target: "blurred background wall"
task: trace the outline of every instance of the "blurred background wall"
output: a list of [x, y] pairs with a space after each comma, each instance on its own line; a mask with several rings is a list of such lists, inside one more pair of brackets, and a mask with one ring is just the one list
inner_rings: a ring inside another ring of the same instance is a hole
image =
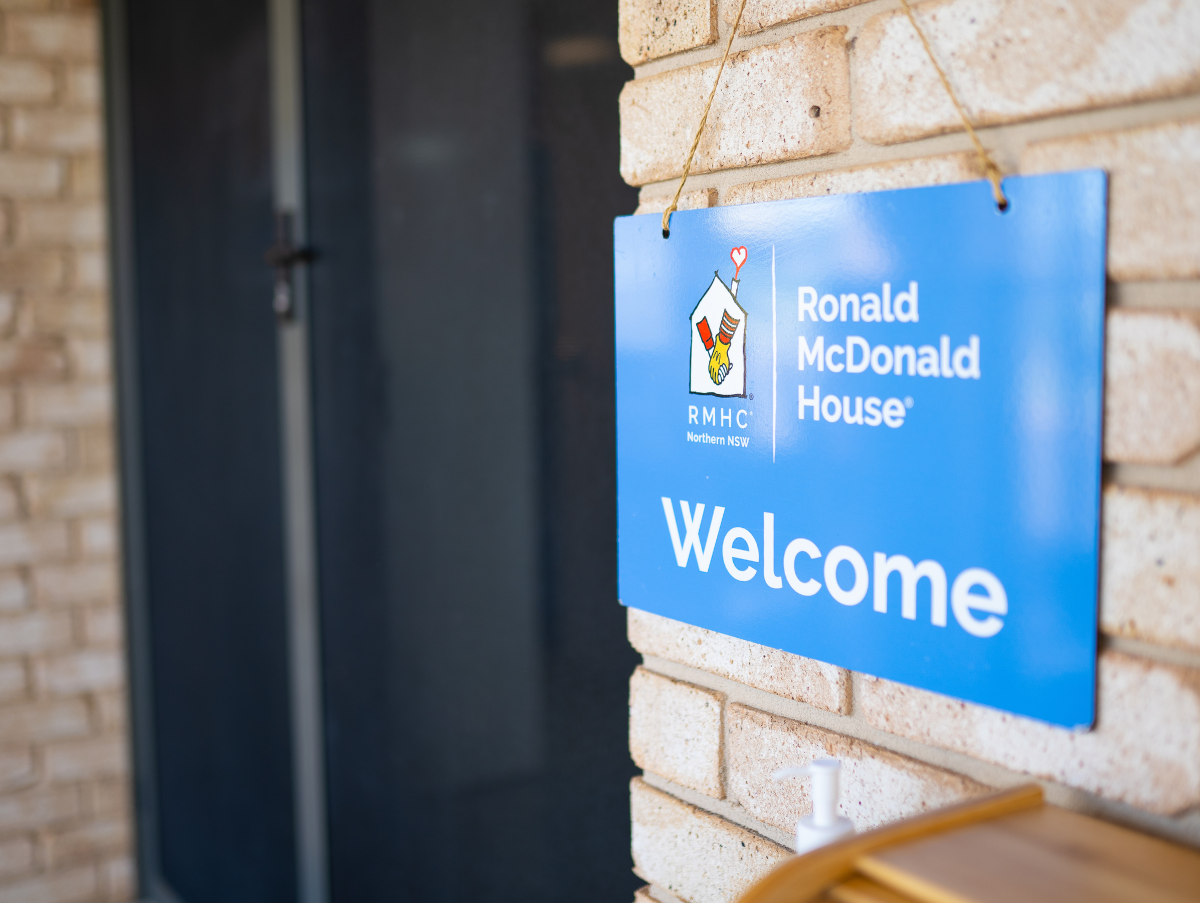
[[0, 899], [7, 901], [118, 901], [130, 898], [132, 872], [122, 617], [119, 591], [110, 334], [98, 15], [92, 4], [60, 0], [34, 0], [0, 4], [0, 411], [0, 850]]
[[[186, 901], [557, 900], [585, 885], [596, 897], [629, 896], [635, 885], [628, 845], [627, 677], [635, 662], [615, 595], [611, 220], [634, 209], [637, 194], [620, 180], [617, 96], [630, 71], [618, 56], [616, 8], [606, 0], [454, 0], [434, 6], [401, 0], [113, 0], [105, 6], [117, 364], [139, 894], [149, 899]], [[294, 316], [278, 318], [274, 306], [279, 276], [264, 254], [287, 244], [281, 221], [310, 253], [290, 271]]]

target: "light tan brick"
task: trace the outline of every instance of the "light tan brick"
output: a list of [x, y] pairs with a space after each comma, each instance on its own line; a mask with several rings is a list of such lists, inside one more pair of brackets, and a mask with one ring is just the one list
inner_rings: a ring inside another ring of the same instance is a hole
[[107, 558], [115, 556], [119, 548], [116, 532], [116, 522], [110, 515], [84, 519], [79, 521], [79, 549], [87, 558]]
[[11, 334], [16, 324], [16, 316], [18, 307], [16, 299], [16, 293], [12, 290], [0, 291], [0, 335], [7, 335]]
[[[20, 496], [12, 480], [6, 479], [0, 479], [0, 521], [13, 519], [19, 516], [22, 508]], [[0, 601], [0, 611], [5, 607]]]
[[1089, 135], [1031, 145], [1021, 155], [1021, 171], [1033, 173], [1090, 168], [1104, 168], [1109, 174], [1108, 270], [1111, 277], [1119, 281], [1188, 278], [1200, 278], [1200, 120], [1190, 120], [1125, 131]]
[[[996, 124], [1191, 92], [1200, 86], [1200, 10], [1191, 3], [1164, 3], [1159, 0], [1064, 0], [1049, 7], [1040, 0], [938, 0], [913, 6], [916, 17], [975, 125]], [[869, 142], [887, 144], [963, 128], [960, 119], [904, 12], [896, 10], [873, 17], [860, 32], [855, 49], [855, 128]]]
[[[27, 515], [28, 507], [25, 500], [28, 496], [28, 487], [33, 477], [15, 477], [0, 477], [0, 521], [19, 519]], [[0, 610], [3, 610], [4, 605], [0, 603]]]
[[73, 818], [80, 812], [80, 802], [78, 792], [72, 787], [43, 786], [25, 790], [18, 793], [0, 796], [0, 831], [7, 833], [38, 828]]
[[45, 750], [45, 769], [50, 780], [64, 782], [98, 777], [124, 775], [127, 771], [127, 753], [123, 735], [110, 735], [101, 737], [48, 744]]
[[73, 903], [95, 897], [97, 890], [96, 868], [88, 864], [68, 871], [42, 874], [5, 886], [2, 892], [4, 903]]
[[48, 838], [50, 863], [55, 867], [85, 859], [92, 859], [108, 854], [128, 852], [130, 845], [130, 829], [127, 819], [117, 817], [93, 820], [82, 826], [50, 832]]
[[20, 250], [0, 252], [0, 287], [6, 288], [35, 289], [51, 289], [59, 287], [63, 282], [66, 271], [63, 255], [57, 251], [48, 251]]
[[128, 711], [124, 691], [106, 691], [95, 694], [94, 699], [96, 713], [98, 718], [101, 731], [119, 732], [122, 736], [126, 735]]
[[639, 778], [631, 782], [632, 850], [636, 872], [640, 877], [668, 890], [687, 903], [732, 903], [756, 881], [790, 855], [789, 850], [723, 819], [685, 803], [653, 788]]
[[0, 9], [5, 10], [39, 10], [51, 8], [56, 0], [0, 0]]
[[727, 764], [730, 798], [759, 820], [789, 832], [794, 831], [797, 818], [811, 813], [812, 804], [809, 781], [798, 779], [772, 781], [772, 774], [781, 767], [806, 765], [819, 758], [838, 758], [842, 763], [839, 813], [852, 819], [860, 832], [989, 792], [989, 788], [963, 776], [934, 767], [842, 735], [734, 703], [727, 711]]
[[129, 812], [131, 800], [129, 784], [125, 778], [110, 778], [98, 780], [93, 787], [93, 805], [95, 813], [102, 816], [106, 815], [125, 814]]
[[723, 695], [697, 686], [665, 677], [638, 667], [630, 679], [630, 713], [629, 730], [631, 755], [638, 767], [716, 798], [724, 798], [721, 780], [721, 747]]
[[16, 289], [10, 288], [6, 290], [0, 290], [0, 336], [6, 337], [12, 337], [18, 334], [31, 335], [32, 318], [29, 303], [23, 303], [18, 300], [18, 293]]
[[[711, 188], [686, 192], [681, 195], [676, 210], [703, 209], [715, 206], [717, 202], [717, 190]], [[639, 204], [635, 211], [635, 215], [648, 214], [656, 214], [660, 215], [667, 209], [673, 196], [673, 195], [655, 197], [639, 200]]]
[[989, 761], [1157, 813], [1170, 814], [1200, 804], [1200, 673], [1107, 651], [1100, 656], [1096, 729], [1076, 732], [887, 681], [864, 676], [861, 686], [861, 709], [869, 722], [885, 731]]
[[76, 289], [93, 290], [105, 290], [108, 286], [108, 265], [106, 253], [98, 250], [85, 250], [77, 249], [72, 252], [73, 266], [73, 273], [72, 284]]
[[32, 312], [34, 329], [41, 334], [55, 335], [64, 333], [94, 335], [106, 335], [108, 327], [108, 313], [107, 300], [103, 294], [90, 291], [73, 291], [62, 294], [25, 294]]
[[1185, 313], [1117, 309], [1107, 316], [1105, 391], [1104, 456], [1106, 460], [1133, 463], [1168, 464], [1177, 462], [1200, 446], [1200, 325], [1196, 317]]
[[10, 430], [16, 427], [16, 400], [15, 393], [11, 390], [0, 387], [0, 429]]
[[[738, 31], [739, 35], [752, 35], [774, 26], [821, 14], [848, 8], [867, 0], [747, 0]], [[730, 28], [736, 19], [741, 0], [722, 0], [722, 17]]]
[[86, 734], [90, 728], [88, 711], [83, 702], [77, 699], [65, 699], [0, 707], [0, 736], [32, 742], [80, 736]]
[[18, 222], [17, 239], [19, 243], [34, 244], [69, 244], [73, 246], [98, 243], [104, 239], [104, 216], [102, 208], [98, 203], [69, 201], [64, 202], [30, 201], [18, 205]]
[[107, 899], [115, 901], [125, 901], [134, 899], [136, 895], [133, 862], [129, 855], [115, 857], [101, 864], [99, 871], [106, 890]]
[[110, 513], [115, 509], [116, 493], [115, 475], [109, 472], [33, 477], [27, 481], [27, 491], [33, 516], [38, 517], [44, 516], [64, 518], [101, 513]]
[[70, 605], [80, 603], [115, 600], [118, 589], [118, 576], [115, 563], [111, 561], [94, 562], [75, 562], [56, 565], [37, 565], [31, 571], [35, 597], [42, 603], [50, 605]]
[[65, 557], [69, 550], [69, 543], [66, 525], [59, 523], [38, 523], [19, 522], [0, 525], [0, 566], [58, 559]]
[[1103, 495], [1100, 628], [1111, 635], [1131, 637], [1157, 644], [1200, 651], [1200, 528], [1200, 495], [1107, 486]]
[[42, 683], [49, 692], [62, 695], [113, 689], [121, 685], [123, 673], [123, 663], [119, 652], [114, 649], [88, 649], [72, 651], [49, 657], [42, 665]]
[[[89, 0], [0, 0], [0, 105], [0, 246], [0, 454], [0, 903], [121, 903], [132, 896], [123, 665], [113, 532], [115, 500], [103, 187], [97, 11]], [[66, 556], [102, 550], [109, 560], [70, 564]]]
[[72, 383], [63, 385], [30, 386], [22, 390], [23, 409], [28, 423], [38, 425], [76, 426], [109, 422], [112, 415], [111, 386], [103, 383]]
[[73, 157], [70, 162], [70, 195], [79, 198], [91, 198], [100, 197], [104, 191], [104, 181], [103, 162], [101, 156], [94, 154]]
[[83, 554], [89, 557], [107, 557], [115, 554], [118, 548], [116, 530], [116, 525], [112, 517], [91, 517], [79, 521], [79, 529], [80, 547]]
[[621, 55], [630, 65], [637, 65], [652, 59], [715, 43], [717, 39], [717, 12], [715, 0], [618, 0], [618, 13], [619, 23], [618, 38]]
[[[819, 155], [842, 150], [850, 144], [850, 109], [847, 47], [843, 28], [825, 28], [800, 35], [730, 56], [693, 164], [694, 173]], [[621, 128], [621, 174], [629, 184], [638, 185], [679, 176], [717, 69], [716, 61], [678, 69], [627, 83], [620, 96]]]
[[0, 613], [9, 613], [28, 609], [30, 598], [29, 587], [22, 573], [18, 570], [11, 570], [7, 571], [0, 571]]
[[0, 842], [0, 876], [6, 877], [29, 871], [34, 867], [35, 861], [33, 843], [27, 838], [14, 838]]
[[60, 466], [65, 462], [67, 455], [65, 439], [61, 433], [44, 430], [32, 430], [0, 435], [0, 472], [9, 472], [18, 471], [25, 472], [48, 469]]
[[32, 752], [29, 747], [18, 747], [9, 746], [0, 748], [0, 792], [7, 792], [19, 787], [24, 787], [33, 783], [37, 778]]
[[27, 340], [20, 339], [8, 341], [0, 340], [0, 379], [7, 380], [37, 378], [54, 378], [64, 375], [66, 368], [66, 355], [60, 343], [37, 339]]
[[6, 47], [9, 52], [33, 56], [42, 56], [56, 59], [94, 59], [98, 51], [97, 23], [94, 15], [89, 13], [22, 13], [8, 15], [6, 23], [7, 40]]
[[25, 696], [28, 689], [28, 685], [25, 665], [19, 661], [7, 660], [9, 661], [0, 661], [0, 699], [8, 700]]
[[93, 470], [113, 470], [115, 466], [115, 447], [111, 427], [105, 425], [80, 429], [77, 433], [78, 445], [81, 468]]
[[101, 146], [100, 118], [95, 111], [51, 109], [17, 109], [12, 118], [12, 136], [15, 146], [22, 148], [66, 152], [70, 153], [99, 151]]
[[100, 103], [102, 86], [99, 67], [91, 64], [72, 64], [66, 68], [66, 101], [70, 104], [80, 106], [96, 106]]
[[642, 654], [656, 656], [704, 670], [782, 697], [807, 703], [832, 712], [849, 713], [849, 672], [838, 667], [713, 632], [632, 608], [627, 608], [628, 636], [631, 644]]
[[972, 154], [954, 154], [904, 160], [840, 170], [831, 170], [784, 178], [752, 182], [734, 186], [723, 192], [722, 205], [727, 206], [777, 200], [967, 182], [981, 178]]
[[69, 616], [62, 612], [29, 611], [25, 613], [0, 617], [0, 655], [9, 656], [31, 653], [42, 653], [69, 645], [71, 638], [71, 624]]
[[67, 343], [68, 358], [74, 375], [86, 380], [107, 380], [111, 375], [111, 359], [109, 342], [103, 339], [83, 338], [70, 338]]
[[30, 60], [20, 60], [0, 57], [0, 102], [9, 103], [37, 103], [52, 100], [54, 93], [54, 75], [50, 67], [43, 63]]

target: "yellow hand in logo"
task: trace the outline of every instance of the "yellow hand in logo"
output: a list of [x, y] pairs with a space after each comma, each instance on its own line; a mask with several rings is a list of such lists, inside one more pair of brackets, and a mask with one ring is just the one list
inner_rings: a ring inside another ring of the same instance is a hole
[[718, 335], [710, 358], [708, 370], [711, 378], [715, 384], [720, 385], [729, 373], [731, 366], [729, 355], [730, 343], [725, 341], [723, 335]]

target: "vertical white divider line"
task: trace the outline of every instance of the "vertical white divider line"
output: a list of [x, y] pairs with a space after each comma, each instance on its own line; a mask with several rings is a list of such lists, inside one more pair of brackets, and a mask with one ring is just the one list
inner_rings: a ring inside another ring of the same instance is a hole
[[[293, 272], [294, 319], [278, 324], [279, 365], [288, 610], [289, 651], [297, 885], [296, 903], [328, 903], [325, 763], [319, 611], [309, 360], [309, 310], [306, 266], [300, 265]], [[269, 26], [272, 157], [275, 209], [293, 213], [292, 243], [300, 247], [308, 243], [305, 212], [300, 0], [268, 0]], [[266, 307], [272, 302], [268, 294], [261, 302]]]
[[775, 462], [776, 450], [776, 424], [777, 402], [777, 324], [776, 291], [775, 247], [773, 244], [772, 249], [772, 335], [773, 357], [772, 388], [772, 461]]

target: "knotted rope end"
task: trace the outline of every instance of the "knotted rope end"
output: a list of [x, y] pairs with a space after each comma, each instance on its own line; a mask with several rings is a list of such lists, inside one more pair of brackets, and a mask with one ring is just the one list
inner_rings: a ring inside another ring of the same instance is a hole
[[998, 208], [1003, 212], [1008, 209], [1010, 203], [1003, 191], [1000, 178], [992, 179], [993, 194]]
[[985, 152], [981, 152], [980, 162], [985, 176], [991, 183], [995, 201], [1001, 212], [1005, 211], [1010, 203], [1005, 194], [1002, 187], [1003, 173], [993, 159]]

